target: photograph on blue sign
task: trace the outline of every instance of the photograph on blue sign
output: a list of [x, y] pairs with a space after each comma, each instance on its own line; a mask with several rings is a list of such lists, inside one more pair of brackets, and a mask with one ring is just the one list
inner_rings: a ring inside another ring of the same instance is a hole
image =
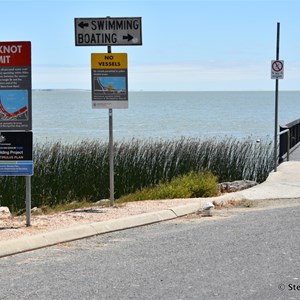
[[[128, 104], [128, 90], [127, 73], [127, 69], [123, 70], [109, 69], [105, 70], [101, 69], [92, 69], [92, 101], [99, 103], [102, 101], [119, 102], [124, 102], [124, 108], [127, 108]], [[118, 105], [112, 108], [119, 108]], [[121, 104], [120, 108], [123, 107]]]
[[28, 91], [26, 90], [0, 90], [0, 119], [1, 121], [10, 120], [28, 120]]
[[103, 91], [104, 92], [126, 92], [126, 78], [124, 77], [99, 77], [98, 80], [99, 90]]

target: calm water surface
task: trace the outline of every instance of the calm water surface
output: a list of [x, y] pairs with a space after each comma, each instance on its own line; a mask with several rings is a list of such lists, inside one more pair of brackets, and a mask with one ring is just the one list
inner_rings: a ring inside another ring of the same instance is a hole
[[[130, 92], [129, 97], [129, 109], [113, 109], [114, 141], [137, 139], [173, 139], [183, 137], [218, 137], [223, 138], [227, 136], [239, 138], [246, 138], [250, 136], [256, 139], [273, 139], [274, 131], [274, 117], [275, 97], [274, 92]], [[108, 109], [91, 109], [91, 91], [71, 90], [53, 90], [51, 91], [33, 91], [33, 133], [35, 142], [54, 141], [73, 142], [85, 139], [95, 139], [108, 141]], [[300, 91], [279, 92], [279, 123], [283, 124], [300, 118]]]

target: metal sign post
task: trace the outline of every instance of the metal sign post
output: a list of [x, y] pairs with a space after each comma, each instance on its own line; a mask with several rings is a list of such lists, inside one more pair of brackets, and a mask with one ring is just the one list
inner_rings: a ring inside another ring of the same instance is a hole
[[110, 188], [110, 206], [114, 206], [114, 155], [113, 136], [113, 109], [110, 108], [109, 111], [109, 168]]
[[[278, 144], [278, 94], [279, 84], [278, 80], [283, 78], [283, 62], [279, 61], [279, 53], [280, 33], [280, 23], [277, 23], [277, 36], [276, 57], [276, 61], [272, 61], [271, 66], [271, 77], [272, 79], [276, 79], [275, 84], [275, 117], [274, 138], [274, 171], [277, 172], [278, 156], [278, 148], [277, 150]], [[277, 70], [278, 72], [278, 76], [274, 76], [274, 72], [275, 74]], [[282, 71], [282, 75], [281, 77], [281, 73]]]
[[117, 53], [111, 54], [111, 46], [133, 46], [142, 45], [142, 30], [141, 17], [123, 18], [113, 18], [109, 17], [103, 18], [75, 18], [75, 46], [107, 46], [107, 54], [91, 53], [91, 63], [92, 69], [91, 73], [92, 81], [92, 108], [108, 108], [109, 116], [109, 152], [110, 204], [112, 207], [114, 204], [114, 156], [113, 133], [113, 108], [128, 108], [127, 53]]
[[[110, 182], [110, 206], [114, 206], [114, 156], [113, 137], [113, 109], [111, 108], [109, 108], [109, 170], [110, 176], [109, 174]], [[111, 53], [111, 46], [108, 46], [107, 48], [107, 52], [110, 53]]]
[[127, 68], [127, 53], [111, 53], [111, 46], [108, 46], [108, 50], [107, 54], [101, 53], [91, 53], [92, 79], [92, 108], [109, 108], [109, 162], [110, 194], [110, 205], [114, 206], [114, 160], [113, 137], [113, 108], [128, 108], [128, 91]]
[[31, 176], [26, 176], [26, 226], [31, 226]]

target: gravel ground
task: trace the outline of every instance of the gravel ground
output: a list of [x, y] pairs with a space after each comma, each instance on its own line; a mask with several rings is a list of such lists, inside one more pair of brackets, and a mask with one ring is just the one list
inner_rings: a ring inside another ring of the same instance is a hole
[[13, 239], [27, 235], [32, 235], [55, 230], [88, 223], [98, 222], [125, 217], [127, 216], [158, 211], [186, 204], [199, 203], [199, 199], [174, 199], [170, 200], [159, 200], [131, 202], [117, 207], [113, 207], [95, 206], [86, 208], [46, 215], [31, 215], [31, 226], [27, 227], [26, 224], [26, 216], [10, 217], [4, 217], [0, 215], [0, 241]]

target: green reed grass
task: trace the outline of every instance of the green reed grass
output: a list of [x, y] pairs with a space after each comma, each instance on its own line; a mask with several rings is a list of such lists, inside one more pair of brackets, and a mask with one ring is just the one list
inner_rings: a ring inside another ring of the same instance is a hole
[[[243, 179], [255, 180], [259, 182], [264, 181], [272, 168], [273, 148], [271, 141], [257, 143], [251, 139], [243, 140], [228, 138], [222, 140], [214, 139], [195, 139], [184, 138], [177, 140], [135, 140], [114, 143], [115, 163], [115, 199], [146, 187], [152, 187], [163, 180], [167, 182], [173, 178], [193, 171], [198, 172], [205, 170], [211, 171], [218, 178], [219, 182]], [[34, 145], [34, 175], [32, 179], [32, 205], [40, 207], [44, 205], [54, 206], [58, 204], [79, 200], [95, 201], [109, 197], [109, 161], [108, 144], [95, 141], [84, 141], [74, 144], [64, 144], [60, 142], [39, 144]], [[25, 177], [0, 177], [0, 205], [9, 206], [13, 211], [25, 207]]]

